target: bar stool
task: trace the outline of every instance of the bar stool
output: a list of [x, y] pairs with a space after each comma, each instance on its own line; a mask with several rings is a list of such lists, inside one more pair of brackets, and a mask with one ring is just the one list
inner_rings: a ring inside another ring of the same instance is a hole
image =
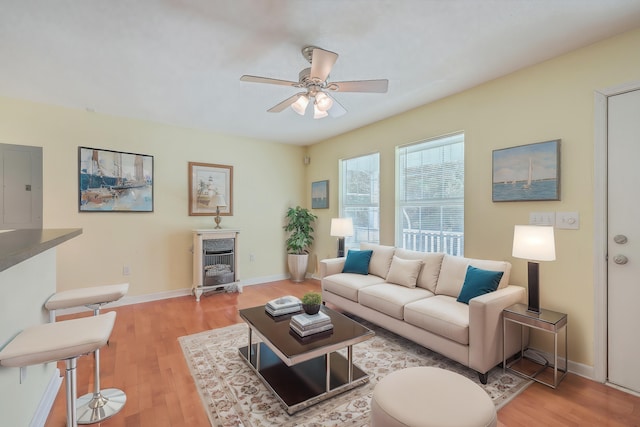
[[111, 334], [115, 322], [116, 312], [110, 312], [103, 315], [43, 324], [27, 328], [21, 332], [0, 351], [0, 365], [8, 367], [23, 367], [64, 360], [66, 367], [65, 371], [67, 412], [67, 427], [77, 427], [76, 396], [77, 389], [76, 376], [77, 357], [96, 351], [107, 343]]
[[[126, 395], [121, 389], [111, 388], [101, 390], [100, 379], [100, 350], [96, 349], [94, 353], [94, 391], [78, 398], [77, 407], [77, 424], [90, 424], [100, 422], [118, 413], [123, 407], [126, 402]], [[103, 305], [119, 300], [128, 292], [129, 283], [91, 287], [58, 292], [51, 296], [44, 305], [49, 310], [51, 322], [55, 322], [55, 310], [64, 309], [83, 306], [93, 310], [95, 316], [100, 315], [100, 310]]]

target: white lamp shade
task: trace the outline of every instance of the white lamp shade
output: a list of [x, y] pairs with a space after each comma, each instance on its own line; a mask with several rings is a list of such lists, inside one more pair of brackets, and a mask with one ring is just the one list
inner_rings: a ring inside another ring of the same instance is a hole
[[536, 261], [552, 261], [556, 259], [555, 251], [554, 232], [553, 226], [517, 225], [515, 224], [512, 254], [513, 257]]
[[316, 104], [314, 102], [314, 119], [320, 119], [328, 116], [328, 113], [325, 111], [319, 110]]
[[304, 115], [309, 102], [309, 98], [305, 95], [302, 95], [298, 97], [298, 98], [292, 105], [291, 103], [291, 107], [297, 114], [301, 115]]
[[331, 226], [330, 235], [332, 236], [341, 237], [352, 236], [354, 232], [352, 218], [332, 218], [331, 222]]
[[213, 197], [213, 198], [210, 203], [211, 206], [216, 207], [226, 207], [227, 205], [223, 195], [217, 194]]
[[329, 96], [323, 92], [318, 92], [315, 97], [315, 104], [318, 110], [323, 111], [327, 111], [332, 107], [333, 103], [333, 99]]

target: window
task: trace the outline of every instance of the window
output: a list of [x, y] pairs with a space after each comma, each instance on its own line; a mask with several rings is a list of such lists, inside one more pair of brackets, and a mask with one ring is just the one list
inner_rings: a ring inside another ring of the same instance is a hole
[[367, 155], [340, 161], [340, 217], [352, 217], [354, 227], [354, 236], [345, 238], [345, 248], [358, 248], [360, 242], [366, 242], [379, 243], [379, 153]]
[[396, 246], [412, 250], [428, 252], [444, 252], [449, 254], [462, 256], [464, 251], [464, 134], [460, 133], [408, 145], [397, 147], [396, 156], [397, 209], [396, 214]]

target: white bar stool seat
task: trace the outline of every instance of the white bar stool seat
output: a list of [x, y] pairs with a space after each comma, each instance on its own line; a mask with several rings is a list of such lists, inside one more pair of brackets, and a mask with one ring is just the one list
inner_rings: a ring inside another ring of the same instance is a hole
[[95, 351], [107, 343], [112, 332], [116, 316], [115, 311], [103, 315], [43, 324], [27, 328], [21, 332], [0, 351], [0, 365], [8, 367], [23, 367], [64, 360], [66, 367], [65, 373], [66, 385], [67, 415], [67, 427], [77, 427], [76, 396], [76, 369], [78, 357]]
[[127, 293], [129, 285], [127, 282], [122, 284], [108, 285], [91, 287], [62, 291], [54, 294], [49, 298], [45, 304], [45, 308], [50, 311], [51, 322], [55, 321], [55, 310], [84, 306], [91, 308], [96, 305], [104, 305], [119, 300]]
[[[94, 353], [94, 391], [78, 398], [77, 407], [77, 424], [91, 424], [101, 422], [119, 412], [124, 406], [126, 402], [126, 394], [122, 390], [115, 388], [101, 389], [100, 380], [100, 352], [98, 348]], [[129, 287], [128, 283], [90, 287], [58, 292], [53, 295], [46, 301], [45, 306], [50, 312], [50, 322], [55, 322], [56, 317], [55, 310], [84, 306], [93, 310], [95, 316], [100, 315], [100, 310], [103, 305], [120, 300], [127, 292]]]

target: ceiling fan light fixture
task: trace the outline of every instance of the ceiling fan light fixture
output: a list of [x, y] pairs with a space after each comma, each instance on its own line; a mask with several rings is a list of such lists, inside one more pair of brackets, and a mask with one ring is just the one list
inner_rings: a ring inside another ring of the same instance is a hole
[[314, 105], [314, 119], [320, 119], [328, 116], [328, 115], [327, 111], [320, 110], [316, 104], [315, 102]]
[[309, 102], [309, 99], [307, 95], [301, 95], [292, 105], [291, 103], [291, 107], [297, 114], [301, 115], [304, 115]]
[[326, 112], [327, 111], [332, 107], [333, 103], [333, 99], [329, 96], [323, 92], [318, 92], [315, 97], [315, 106], [316, 104], [318, 110]]

